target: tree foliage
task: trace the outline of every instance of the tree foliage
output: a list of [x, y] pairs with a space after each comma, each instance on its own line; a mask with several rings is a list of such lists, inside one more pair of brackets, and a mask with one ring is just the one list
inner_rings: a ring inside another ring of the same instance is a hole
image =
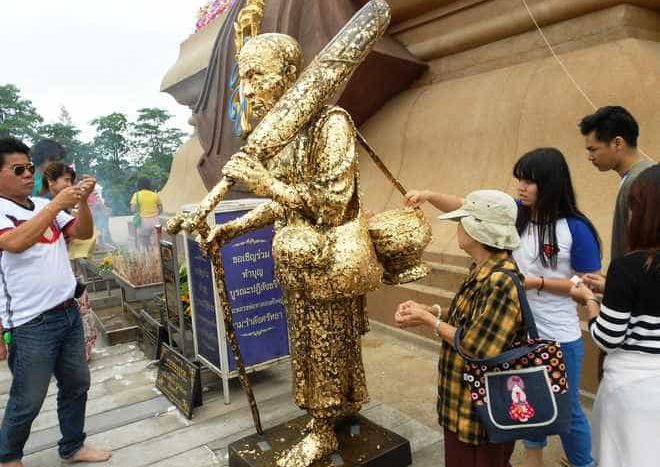
[[21, 98], [19, 89], [10, 83], [5, 85], [0, 85], [0, 137], [13, 136], [29, 142], [33, 142], [38, 138], [40, 126], [44, 119], [37, 112], [31, 101]]
[[44, 138], [51, 138], [63, 145], [67, 152], [68, 161], [74, 163], [77, 173], [90, 173], [96, 176], [103, 189], [103, 194], [114, 215], [128, 214], [130, 197], [135, 190], [138, 176], [149, 177], [155, 190], [160, 190], [167, 180], [174, 154], [185, 136], [184, 132], [170, 125], [171, 116], [166, 110], [157, 108], [142, 108], [137, 111], [137, 118], [132, 122], [125, 113], [115, 112], [97, 117], [90, 122], [95, 132], [90, 141], [80, 140], [81, 131], [75, 126], [67, 109], [62, 106], [58, 121], [46, 123], [30, 101], [22, 98], [16, 86], [9, 84], [0, 87], [0, 137], [11, 135], [24, 140], [29, 144]]
[[173, 156], [186, 134], [181, 129], [166, 126], [172, 117], [167, 111], [157, 108], [144, 108], [138, 110], [138, 116], [132, 130], [132, 134], [135, 145], [137, 159], [142, 166], [143, 176], [150, 178], [154, 186], [163, 186], [168, 178]]

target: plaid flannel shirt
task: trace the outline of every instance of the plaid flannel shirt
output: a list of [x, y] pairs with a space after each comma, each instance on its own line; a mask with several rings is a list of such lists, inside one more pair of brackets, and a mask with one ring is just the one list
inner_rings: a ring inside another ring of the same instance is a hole
[[[525, 335], [521, 308], [516, 287], [512, 279], [502, 272], [492, 272], [496, 268], [509, 269], [518, 272], [519, 277], [524, 280], [509, 253], [503, 252], [494, 255], [479, 268], [473, 266], [468, 277], [463, 282], [450, 305], [448, 323], [458, 328], [465, 326], [460, 346], [466, 354], [478, 358], [488, 358], [497, 356]], [[464, 360], [455, 350], [453, 346], [445, 342], [440, 354], [437, 410], [440, 424], [450, 431], [456, 433], [460, 441], [479, 446], [488, 442], [487, 436], [473, 408], [469, 388], [463, 380]]]

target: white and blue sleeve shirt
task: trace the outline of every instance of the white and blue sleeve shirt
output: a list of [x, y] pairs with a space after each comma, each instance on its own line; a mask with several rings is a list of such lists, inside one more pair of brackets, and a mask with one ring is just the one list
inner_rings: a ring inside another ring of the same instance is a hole
[[[557, 269], [542, 265], [539, 254], [538, 233], [537, 224], [530, 222], [521, 234], [521, 243], [513, 254], [521, 272], [525, 275], [548, 278], [569, 279], [577, 273], [585, 273], [599, 271], [601, 267], [600, 252], [595, 235], [584, 220], [576, 217], [561, 218], [556, 222], [557, 250]], [[571, 342], [581, 338], [581, 333], [577, 305], [569, 296], [554, 294], [544, 290], [528, 290], [527, 295], [541, 338], [554, 339], [560, 342]], [[551, 244], [545, 244], [544, 248], [548, 253], [553, 248]]]

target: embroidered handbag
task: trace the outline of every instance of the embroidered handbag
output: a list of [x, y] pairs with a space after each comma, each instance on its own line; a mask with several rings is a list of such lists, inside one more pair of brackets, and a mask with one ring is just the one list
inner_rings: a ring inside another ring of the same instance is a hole
[[493, 358], [481, 359], [470, 358], [460, 349], [462, 327], [456, 332], [455, 347], [466, 363], [464, 371], [464, 382], [469, 385], [474, 409], [482, 422], [491, 443], [502, 443], [514, 440], [562, 433], [569, 430], [571, 414], [565, 363], [562, 350], [558, 342], [540, 338], [523, 286], [513, 271], [498, 268], [494, 271], [504, 272], [512, 278], [517, 288], [528, 337], [527, 341], [515, 344], [512, 348]]

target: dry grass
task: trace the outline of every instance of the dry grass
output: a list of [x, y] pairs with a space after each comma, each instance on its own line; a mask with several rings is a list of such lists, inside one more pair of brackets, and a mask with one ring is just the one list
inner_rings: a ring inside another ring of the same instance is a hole
[[112, 266], [115, 272], [124, 278], [133, 285], [144, 285], [162, 282], [162, 274], [160, 258], [158, 249], [154, 248], [145, 252], [118, 253], [113, 255]]

